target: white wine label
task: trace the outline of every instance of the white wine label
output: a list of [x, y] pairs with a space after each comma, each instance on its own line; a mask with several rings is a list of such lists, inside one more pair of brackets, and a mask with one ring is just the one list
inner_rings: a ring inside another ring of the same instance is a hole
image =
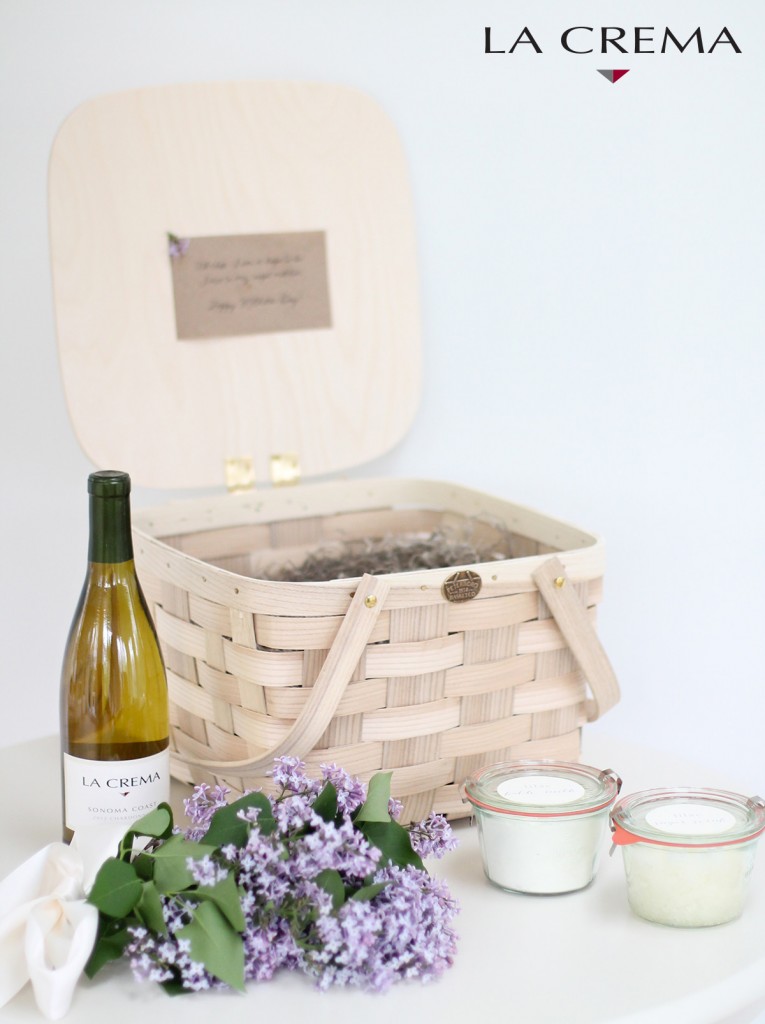
[[498, 794], [505, 799], [521, 804], [548, 806], [570, 803], [582, 797], [585, 792], [584, 787], [574, 780], [560, 777], [543, 775], [520, 775], [506, 780], [497, 787]]
[[724, 808], [706, 804], [676, 803], [656, 808], [648, 812], [645, 817], [646, 822], [658, 831], [679, 835], [697, 836], [706, 835], [721, 835], [736, 825], [736, 817]]
[[125, 761], [101, 761], [84, 759], [65, 753], [63, 757], [66, 816], [66, 826], [73, 831], [91, 826], [119, 823], [127, 827], [161, 803], [169, 801], [170, 776], [169, 753], [167, 749], [159, 753], [148, 757]]

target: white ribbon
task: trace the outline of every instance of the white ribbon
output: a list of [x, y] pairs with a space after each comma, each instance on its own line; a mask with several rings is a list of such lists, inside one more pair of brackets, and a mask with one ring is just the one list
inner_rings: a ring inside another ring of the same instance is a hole
[[66, 1014], [70, 1006], [74, 989], [93, 948], [97, 934], [98, 910], [84, 900], [100, 864], [116, 851], [120, 833], [108, 828], [77, 836], [70, 847], [63, 843], [53, 843], [39, 851], [0, 883], [0, 1008], [31, 981], [38, 1007], [49, 1020], [58, 1020]]

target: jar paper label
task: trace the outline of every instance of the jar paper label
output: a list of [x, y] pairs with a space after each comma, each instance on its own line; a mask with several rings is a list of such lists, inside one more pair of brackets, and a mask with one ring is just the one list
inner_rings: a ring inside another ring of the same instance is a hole
[[678, 803], [655, 808], [647, 812], [645, 819], [650, 826], [658, 831], [679, 835], [697, 836], [704, 835], [718, 835], [726, 832], [736, 825], [736, 819], [733, 814], [723, 808], [706, 804]]
[[585, 792], [584, 787], [574, 780], [560, 777], [541, 775], [521, 775], [506, 780], [497, 787], [497, 792], [502, 798], [515, 803], [534, 805], [549, 806], [571, 803], [581, 798]]
[[145, 758], [126, 761], [102, 761], [83, 759], [64, 753], [64, 778], [66, 809], [66, 826], [74, 831], [91, 826], [119, 823], [128, 826], [163, 802], [169, 801], [170, 770], [168, 749]]

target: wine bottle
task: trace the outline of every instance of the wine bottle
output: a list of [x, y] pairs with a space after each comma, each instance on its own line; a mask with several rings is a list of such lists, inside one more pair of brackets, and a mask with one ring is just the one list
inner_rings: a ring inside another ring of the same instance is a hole
[[64, 840], [69, 842], [76, 830], [115, 824], [129, 825], [169, 797], [169, 739], [167, 681], [156, 633], [135, 572], [130, 519], [130, 478], [126, 472], [100, 471], [88, 476], [90, 523], [88, 568], [64, 654], [61, 684], [61, 721]]

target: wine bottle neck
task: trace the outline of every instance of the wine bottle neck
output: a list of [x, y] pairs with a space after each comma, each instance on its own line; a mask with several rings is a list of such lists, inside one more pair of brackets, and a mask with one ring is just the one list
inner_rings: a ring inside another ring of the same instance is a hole
[[133, 551], [129, 496], [111, 496], [105, 497], [91, 494], [89, 503], [90, 519], [90, 529], [88, 558], [91, 563], [119, 563], [133, 560]]

